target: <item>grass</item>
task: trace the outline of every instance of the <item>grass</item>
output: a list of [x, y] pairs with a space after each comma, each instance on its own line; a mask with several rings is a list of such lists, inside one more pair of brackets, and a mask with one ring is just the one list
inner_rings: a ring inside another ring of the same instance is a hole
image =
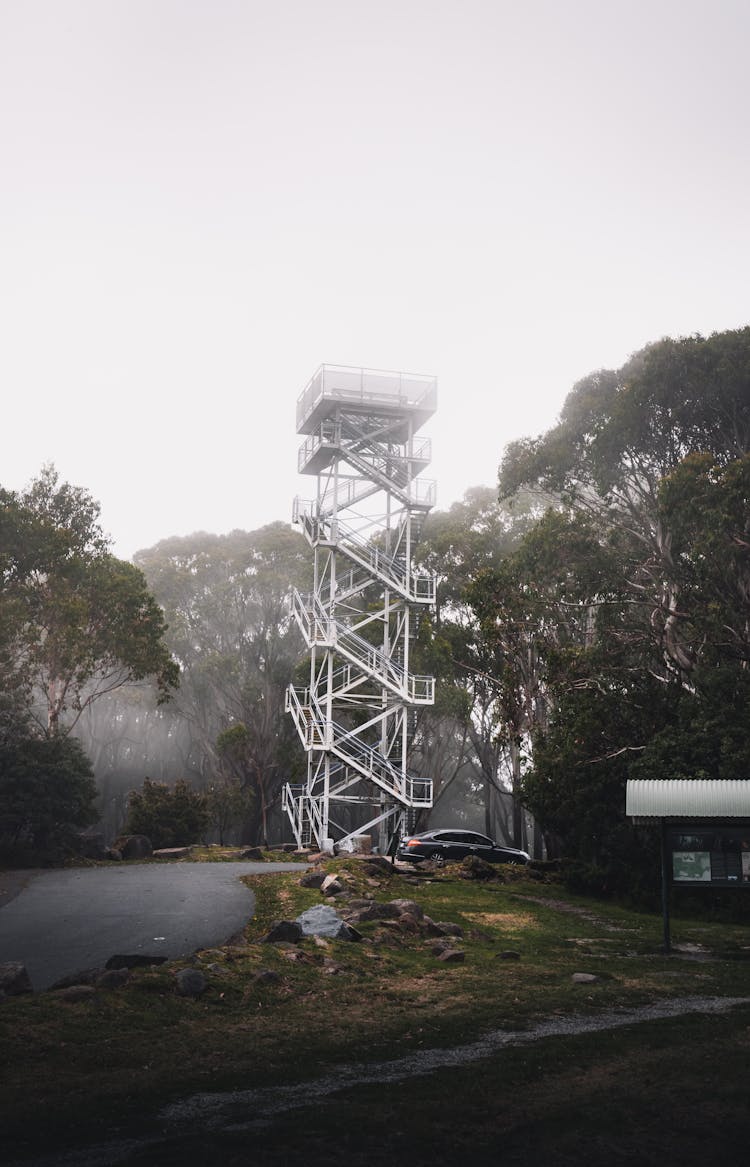
[[[330, 860], [326, 868], [339, 873], [354, 895], [415, 899], [431, 918], [461, 924], [463, 964], [441, 964], [424, 937], [375, 921], [358, 925], [364, 939], [283, 946], [259, 943], [271, 923], [322, 901], [319, 891], [301, 887], [296, 872], [247, 878], [256, 895], [256, 911], [239, 942], [197, 954], [191, 963], [203, 969], [210, 987], [198, 1001], [178, 996], [173, 975], [185, 962], [136, 972], [126, 987], [72, 1005], [49, 993], [6, 1000], [0, 1009], [0, 1038], [8, 1072], [2, 1090], [6, 1157], [19, 1159], [112, 1137], [112, 1132], [160, 1135], [159, 1109], [193, 1093], [256, 1089], [307, 1082], [348, 1063], [374, 1063], [429, 1049], [451, 1049], [495, 1028], [523, 1030], [550, 1016], [588, 1015], [686, 996], [750, 997], [746, 927], [689, 918], [672, 920], [674, 947], [690, 947], [691, 959], [661, 954], [661, 917], [568, 895], [560, 887], [513, 875], [508, 882], [467, 882], [449, 868], [437, 878], [415, 882], [398, 874], [375, 878], [361, 860]], [[479, 1062], [393, 1083], [354, 1085], [324, 1101], [265, 1119], [260, 1130], [192, 1132], [115, 1160], [127, 1164], [247, 1163], [248, 1138], [263, 1149], [254, 1164], [328, 1163], [332, 1143], [349, 1164], [381, 1164], [407, 1155], [411, 1163], [436, 1163], [463, 1153], [477, 1163], [527, 1163], [543, 1156], [555, 1164], [579, 1162], [583, 1146], [589, 1163], [708, 1163], [706, 1137], [726, 1153], [741, 1149], [750, 1134], [744, 1076], [750, 1045], [750, 1007], [717, 1016], [692, 1015], [606, 1032], [545, 1039], [501, 1051]], [[590, 984], [573, 982], [576, 971], [597, 975]], [[264, 969], [277, 979], [257, 979]]]

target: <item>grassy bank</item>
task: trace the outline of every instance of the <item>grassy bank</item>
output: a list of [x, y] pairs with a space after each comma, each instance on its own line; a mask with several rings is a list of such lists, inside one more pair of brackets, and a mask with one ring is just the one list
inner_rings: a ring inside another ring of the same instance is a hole
[[[451, 1050], [495, 1028], [529, 1030], [546, 1018], [586, 1017], [680, 997], [750, 997], [750, 963], [744, 962], [747, 928], [685, 919], [672, 922], [676, 956], [661, 955], [661, 918], [566, 895], [558, 886], [521, 878], [485, 883], [463, 880], [451, 869], [425, 881], [373, 872], [364, 862], [331, 860], [326, 868], [339, 873], [354, 897], [412, 898], [432, 919], [460, 924], [462, 963], [443, 963], [424, 929], [375, 920], [357, 925], [363, 939], [282, 946], [259, 943], [271, 922], [321, 902], [321, 892], [301, 887], [297, 874], [265, 875], [248, 880], [256, 895], [256, 915], [233, 945], [199, 953], [192, 962], [207, 977], [209, 989], [196, 1001], [177, 995], [174, 965], [134, 972], [128, 985], [73, 1004], [51, 992], [8, 1000], [0, 1008], [0, 1031], [6, 1072], [2, 1095], [7, 1156], [16, 1159], [133, 1133], [161, 1140], [114, 1160], [125, 1164], [327, 1162], [334, 1146], [350, 1163], [445, 1162], [462, 1153], [479, 1162], [579, 1161], [583, 1147], [590, 1162], [707, 1163], [702, 1131], [715, 1148], [736, 1151], [749, 1137], [744, 1069], [750, 1047], [750, 1007], [717, 1016], [692, 1015], [598, 1033], [552, 1037], [501, 1050], [479, 1061], [401, 1080], [353, 1086], [236, 1130], [175, 1129], [164, 1143], [162, 1108], [195, 1093], [267, 1089], [319, 1080], [343, 1064], [376, 1063], [430, 1049]], [[573, 980], [581, 972], [597, 979]]]

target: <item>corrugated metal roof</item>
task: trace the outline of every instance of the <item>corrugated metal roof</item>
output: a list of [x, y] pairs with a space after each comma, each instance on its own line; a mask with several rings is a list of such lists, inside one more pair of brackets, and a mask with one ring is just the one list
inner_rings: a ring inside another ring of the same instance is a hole
[[628, 780], [626, 794], [626, 815], [634, 817], [657, 817], [661, 818], [688, 817], [750, 817], [750, 780], [697, 780]]

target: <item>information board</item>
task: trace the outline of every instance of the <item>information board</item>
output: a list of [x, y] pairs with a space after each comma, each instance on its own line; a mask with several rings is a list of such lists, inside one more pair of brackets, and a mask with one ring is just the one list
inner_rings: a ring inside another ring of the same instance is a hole
[[671, 825], [667, 834], [667, 845], [671, 853], [673, 882], [719, 886], [750, 886], [750, 824], [744, 823], [731, 825], [701, 824], [690, 823]]

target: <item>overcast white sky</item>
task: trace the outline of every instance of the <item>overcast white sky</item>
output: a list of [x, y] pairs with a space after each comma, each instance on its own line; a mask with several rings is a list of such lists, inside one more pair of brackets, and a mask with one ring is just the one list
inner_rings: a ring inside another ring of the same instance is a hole
[[295, 402], [320, 362], [435, 374], [440, 408], [429, 426], [441, 509], [474, 484], [493, 484], [505, 443], [549, 427], [573, 383], [597, 367], [618, 367], [634, 350], [665, 335], [705, 334], [750, 323], [749, 3], [737, 0], [0, 0], [0, 382], [3, 392], [0, 485], [18, 490], [52, 460], [65, 480], [88, 488], [102, 505], [102, 523], [123, 558], [172, 534], [249, 529], [290, 516], [293, 497], [313, 485], [296, 474]]

